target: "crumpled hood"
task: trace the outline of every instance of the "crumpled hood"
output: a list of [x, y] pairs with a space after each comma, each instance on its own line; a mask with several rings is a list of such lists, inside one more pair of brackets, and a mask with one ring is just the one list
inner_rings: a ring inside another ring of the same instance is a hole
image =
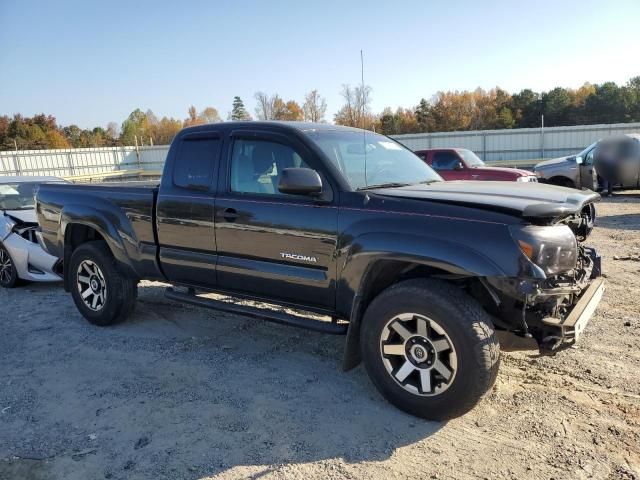
[[536, 164], [535, 166], [535, 170], [540, 170], [541, 168], [545, 168], [563, 165], [568, 162], [570, 158], [574, 158], [576, 156], [563, 156], [565, 157], [560, 157], [544, 161]]
[[6, 214], [23, 222], [28, 223], [37, 223], [37, 217], [34, 209], [27, 209], [23, 210], [3, 210]]
[[579, 213], [585, 205], [599, 201], [600, 195], [591, 191], [581, 191], [559, 186], [535, 183], [506, 182], [492, 181], [448, 181], [394, 188], [375, 189], [370, 191], [380, 195], [453, 204], [496, 211], [500, 211], [527, 218], [560, 218]]

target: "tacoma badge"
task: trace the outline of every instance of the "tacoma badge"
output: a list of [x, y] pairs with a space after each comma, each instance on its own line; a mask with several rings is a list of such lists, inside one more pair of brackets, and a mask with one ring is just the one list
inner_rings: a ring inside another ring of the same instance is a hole
[[316, 257], [308, 256], [297, 254], [282, 252], [280, 254], [282, 258], [289, 259], [306, 261], [316, 263], [317, 261]]

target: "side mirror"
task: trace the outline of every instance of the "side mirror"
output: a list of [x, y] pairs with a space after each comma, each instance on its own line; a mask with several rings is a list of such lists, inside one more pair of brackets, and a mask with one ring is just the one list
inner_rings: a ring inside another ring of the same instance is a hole
[[580, 156], [576, 156], [575, 158], [576, 164], [581, 165], [583, 162], [583, 158]]
[[318, 173], [314, 170], [307, 168], [284, 168], [281, 173], [278, 185], [278, 190], [282, 193], [296, 195], [319, 195], [322, 191], [322, 181]]
[[455, 170], [463, 170], [464, 168], [464, 166], [461, 161], [459, 161], [455, 164], [454, 169]]

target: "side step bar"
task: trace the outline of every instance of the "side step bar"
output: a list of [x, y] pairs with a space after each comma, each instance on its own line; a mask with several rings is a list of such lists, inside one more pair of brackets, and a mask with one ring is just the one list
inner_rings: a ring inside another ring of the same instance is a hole
[[165, 297], [172, 300], [197, 306], [235, 314], [253, 317], [277, 323], [306, 329], [324, 333], [340, 335], [347, 333], [347, 324], [341, 324], [333, 323], [296, 316], [283, 312], [242, 305], [238, 305], [234, 303], [200, 297], [194, 294], [181, 292], [175, 290], [170, 287], [165, 290]]

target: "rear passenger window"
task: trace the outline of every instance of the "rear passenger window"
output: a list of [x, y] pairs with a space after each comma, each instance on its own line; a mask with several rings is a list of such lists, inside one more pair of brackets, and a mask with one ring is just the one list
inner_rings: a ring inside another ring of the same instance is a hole
[[190, 139], [188, 138], [182, 140], [178, 151], [178, 155], [174, 165], [173, 176], [173, 182], [175, 186], [196, 190], [208, 190], [212, 184], [214, 168], [219, 159], [219, 154], [221, 141], [219, 138], [203, 137]]

